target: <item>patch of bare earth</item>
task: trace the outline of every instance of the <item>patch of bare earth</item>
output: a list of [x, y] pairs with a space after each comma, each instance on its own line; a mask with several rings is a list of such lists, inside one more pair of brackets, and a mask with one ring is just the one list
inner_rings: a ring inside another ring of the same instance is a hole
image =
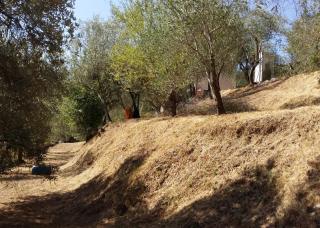
[[[81, 147], [66, 164], [61, 164], [56, 182], [52, 183], [38, 179], [20, 180], [10, 179], [0, 183], [1, 193], [6, 194], [0, 196], [0, 226], [23, 226], [120, 227], [255, 227], [291, 226], [302, 227], [316, 227], [320, 225], [320, 123], [320, 107], [312, 101], [320, 96], [317, 79], [319, 72], [309, 75], [303, 75], [267, 84], [263, 86], [230, 91], [225, 92], [224, 100], [229, 100], [230, 110], [241, 110], [235, 113], [222, 116], [206, 115], [182, 116], [175, 118], [156, 118], [148, 120], [133, 121], [109, 126], [104, 133]], [[60, 147], [52, 148], [48, 155], [54, 162], [65, 161], [69, 159], [60, 157], [73, 149], [62, 146], [61, 153], [51, 152]], [[11, 182], [22, 189], [19, 195], [7, 184]], [[201, 106], [205, 110], [208, 100], [193, 105]], [[233, 108], [237, 98], [242, 108]], [[197, 110], [192, 106], [187, 111]], [[310, 103], [304, 102], [311, 99]]]

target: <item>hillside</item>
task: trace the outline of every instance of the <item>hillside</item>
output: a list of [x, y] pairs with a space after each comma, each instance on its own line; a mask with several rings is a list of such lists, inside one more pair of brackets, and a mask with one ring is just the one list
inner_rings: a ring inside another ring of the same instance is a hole
[[269, 83], [258, 87], [237, 89], [223, 92], [229, 114], [223, 116], [205, 115], [212, 111], [211, 100], [206, 100], [186, 105], [181, 116], [174, 118], [166, 117], [113, 124], [105, 128], [105, 132], [85, 144], [62, 144], [50, 149], [48, 156], [48, 163], [58, 160], [68, 161], [60, 167], [56, 180], [48, 181], [26, 175], [16, 179], [19, 170], [0, 177], [0, 226], [26, 225], [34, 227], [38, 225], [88, 227], [203, 227], [240, 226], [244, 227], [303, 226], [315, 227], [320, 224], [320, 140], [319, 136], [320, 126], [320, 88], [319, 84], [320, 72], [307, 75], [301, 75]]
[[[262, 86], [252, 87], [246, 87], [239, 89], [222, 91], [227, 111], [231, 112], [260, 111], [264, 111], [288, 109], [292, 109], [300, 107], [316, 105], [320, 104], [320, 95], [319, 90], [320, 86], [319, 81], [319, 71], [311, 74], [305, 74], [280, 80], [262, 83]], [[212, 101], [208, 99], [207, 100], [201, 101], [194, 104], [188, 104], [183, 108], [183, 112], [199, 115], [210, 113], [214, 115], [215, 111], [212, 107]]]

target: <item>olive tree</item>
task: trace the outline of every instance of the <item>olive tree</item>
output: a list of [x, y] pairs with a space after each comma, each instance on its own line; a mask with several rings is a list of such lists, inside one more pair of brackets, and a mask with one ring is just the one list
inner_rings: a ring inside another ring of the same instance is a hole
[[176, 38], [188, 49], [190, 54], [202, 65], [203, 69], [206, 73], [212, 94], [216, 99], [218, 115], [226, 113], [222, 100], [219, 81], [223, 72], [230, 68], [235, 67], [239, 49], [240, 34], [242, 30], [242, 25], [239, 12], [242, 10], [242, 1], [233, 1], [201, 0], [197, 1], [189, 0], [164, 0], [161, 2], [166, 6], [168, 15], [171, 17], [172, 32], [176, 33]]
[[186, 93], [187, 88], [193, 81], [195, 74], [196, 62], [189, 54], [187, 48], [176, 39], [176, 33], [172, 31], [172, 27], [165, 6], [158, 1], [143, 1], [143, 4], [139, 5], [143, 8], [144, 24], [144, 31], [141, 35], [141, 44], [149, 62], [149, 70], [155, 75], [150, 82], [146, 95], [146, 100], [158, 111], [164, 106], [169, 109], [172, 116], [177, 115], [177, 106], [183, 99]]
[[0, 143], [5, 142], [12, 147], [19, 151], [19, 160], [22, 160], [23, 151], [30, 155], [34, 152], [38, 152], [46, 142], [50, 130], [49, 123], [51, 116], [51, 108], [52, 98], [58, 95], [61, 87], [61, 83], [66, 74], [63, 65], [63, 60], [64, 47], [73, 33], [75, 26], [73, 14], [73, 7], [74, 1], [70, 0], [44, 1], [20, 1], [2, 0], [0, 4], [0, 91]]
[[100, 100], [104, 108], [104, 112], [103, 125], [108, 121], [112, 121], [110, 114], [110, 110], [118, 103], [122, 103], [120, 87], [116, 81], [111, 66], [111, 51], [117, 39], [118, 33], [118, 29], [116, 25], [113, 21], [102, 21], [98, 18], [94, 18], [93, 20], [86, 22], [84, 26], [81, 30], [78, 39], [73, 40], [73, 45], [71, 61], [71, 69], [72, 79], [77, 83], [94, 93]]
[[247, 80], [251, 85], [254, 84], [254, 73], [256, 68], [262, 60], [258, 54], [263, 51], [264, 46], [275, 37], [275, 35], [279, 33], [281, 28], [281, 18], [277, 14], [277, 13], [267, 9], [265, 5], [261, 3], [257, 3], [253, 9], [248, 9], [242, 19], [244, 23], [243, 39], [241, 43], [241, 48], [239, 66], [245, 75]]
[[288, 51], [291, 57], [293, 69], [297, 72], [320, 70], [320, 15], [319, 17], [320, 4], [318, 1], [308, 0], [301, 0], [299, 6], [300, 17], [294, 22], [291, 30], [287, 33], [288, 39]]

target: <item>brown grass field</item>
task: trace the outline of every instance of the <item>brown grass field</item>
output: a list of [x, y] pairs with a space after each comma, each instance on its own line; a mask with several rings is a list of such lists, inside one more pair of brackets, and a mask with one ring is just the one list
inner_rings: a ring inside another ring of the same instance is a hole
[[204, 100], [185, 105], [177, 118], [165, 117], [117, 123], [107, 127], [101, 136], [97, 136], [87, 143], [61, 144], [50, 149], [46, 158], [47, 163], [59, 166], [59, 170], [55, 177], [49, 179], [30, 175], [29, 164], [14, 169], [0, 177], [0, 227], [250, 227], [320, 227], [320, 87], [319, 83], [320, 71], [310, 74], [300, 75], [277, 81], [253, 88], [249, 87], [223, 92], [228, 114], [222, 116], [210, 115], [215, 111], [211, 100]]

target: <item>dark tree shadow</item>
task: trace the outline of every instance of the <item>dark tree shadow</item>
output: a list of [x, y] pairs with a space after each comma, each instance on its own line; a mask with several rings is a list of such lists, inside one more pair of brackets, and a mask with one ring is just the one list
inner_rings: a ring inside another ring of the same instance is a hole
[[293, 109], [301, 107], [309, 106], [313, 106], [320, 105], [320, 97], [312, 96], [299, 96], [301, 97], [294, 98], [292, 99], [280, 106], [280, 109]]
[[[251, 105], [247, 102], [243, 100], [234, 98], [224, 97], [223, 100], [224, 106], [227, 113], [238, 113], [245, 112], [258, 111], [255, 107]], [[209, 105], [197, 106], [187, 109], [181, 109], [178, 115], [180, 116], [201, 115], [213, 115], [217, 114], [217, 108], [214, 100], [211, 101]]]
[[[229, 93], [223, 97], [223, 102], [227, 113], [237, 113], [246, 112], [259, 111], [257, 108], [246, 101], [246, 97], [260, 92], [265, 91], [272, 90], [284, 83], [288, 78], [283, 79], [268, 83], [255, 86], [249, 86], [245, 88], [235, 90]], [[200, 115], [213, 115], [217, 113], [217, 108], [214, 99], [210, 102], [200, 105], [197, 104], [200, 102], [194, 102], [188, 103], [182, 106], [179, 106], [178, 113], [179, 116]]]
[[242, 227], [257, 227], [268, 223], [270, 218], [274, 218], [279, 199], [276, 189], [276, 181], [269, 167], [260, 166], [246, 171], [236, 180], [221, 189], [210, 196], [197, 201], [168, 218], [164, 219], [163, 214], [171, 200], [162, 199], [154, 209], [149, 209], [144, 197], [148, 191], [147, 186], [140, 180], [131, 183], [130, 179], [138, 167], [142, 165], [147, 156], [144, 152], [126, 159], [117, 172], [112, 176], [106, 179], [102, 176], [98, 176], [74, 191], [69, 193], [52, 194], [39, 198], [33, 197], [14, 204], [5, 211], [0, 211], [0, 227], [126, 227]]
[[146, 208], [144, 200], [140, 196], [146, 190], [145, 186], [140, 182], [130, 183], [130, 178], [132, 174], [144, 161], [146, 157], [146, 153], [141, 153], [126, 159], [116, 173], [106, 179], [102, 176], [97, 176], [87, 183], [81, 186], [73, 192], [58, 194], [52, 194], [42, 197], [30, 197], [21, 202], [16, 202], [4, 211], [0, 211], [0, 227], [41, 227], [45, 226], [54, 227], [95, 227], [103, 219], [114, 219], [123, 216], [128, 213], [132, 213], [137, 208]]
[[12, 182], [28, 180], [43, 179], [43, 176], [40, 176], [30, 175], [30, 173], [13, 173], [15, 174], [5, 175], [0, 175], [0, 182]]
[[155, 207], [156, 209], [142, 213], [128, 216], [117, 223], [117, 227], [172, 227], [187, 228], [210, 227], [257, 227], [271, 223], [275, 221], [275, 216], [276, 210], [280, 202], [276, 186], [276, 181], [270, 170], [272, 167], [259, 166], [251, 170], [246, 171], [239, 179], [231, 183], [211, 196], [201, 199], [186, 207], [176, 214], [167, 219], [163, 219], [162, 213], [166, 207], [166, 200]]
[[225, 99], [224, 97], [224, 102], [225, 108], [227, 113], [235, 113], [248, 112], [257, 111], [257, 109], [253, 106], [251, 105], [247, 102], [243, 100], [238, 99], [234, 99], [226, 97]]
[[245, 172], [242, 177], [220, 190], [212, 196], [202, 199], [183, 209], [182, 211], [165, 221], [166, 226], [171, 227], [254, 227], [258, 227], [269, 222], [268, 220], [274, 216], [279, 202], [279, 198], [276, 188], [276, 182], [270, 171], [264, 167], [259, 167]]
[[242, 98], [248, 96], [264, 91], [272, 90], [276, 88], [282, 84], [287, 80], [290, 78], [288, 77], [283, 79], [275, 81], [276, 82], [271, 82], [265, 85], [251, 86], [249, 86], [244, 89], [236, 90], [228, 94], [227, 98]]
[[282, 227], [320, 227], [320, 156], [317, 156], [314, 161], [309, 161], [308, 164], [310, 168], [307, 173], [307, 177], [306, 182], [301, 185], [296, 194], [295, 199], [291, 206], [287, 209], [285, 214], [282, 218], [277, 221], [277, 226]]

